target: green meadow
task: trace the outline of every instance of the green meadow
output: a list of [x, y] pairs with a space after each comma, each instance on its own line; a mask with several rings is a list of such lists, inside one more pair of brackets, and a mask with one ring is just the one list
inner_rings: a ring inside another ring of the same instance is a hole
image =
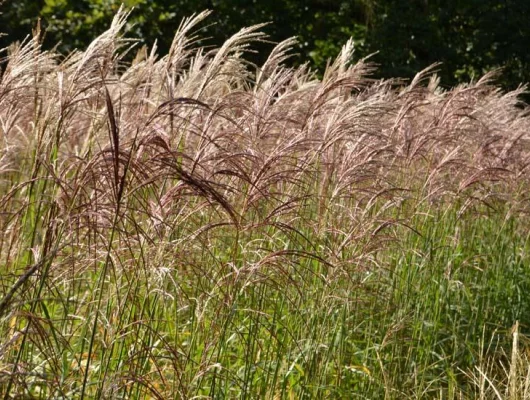
[[354, 43], [349, 41], [321, 78], [307, 66], [292, 68], [285, 65], [295, 43], [292, 38], [273, 46], [266, 63], [257, 66], [245, 61], [245, 55], [266, 38], [262, 24], [243, 29], [217, 49], [197, 47], [198, 26], [208, 15], [207, 11], [182, 21], [168, 54], [158, 54], [156, 48], [137, 48], [134, 41], [122, 37], [128, 14], [120, 9], [109, 29], [83, 50], [65, 56], [41, 49], [39, 34], [4, 51], [0, 81], [0, 398], [10, 399], [530, 399], [530, 170], [530, 114], [519, 98], [525, 87], [506, 94], [495, 86], [495, 72], [450, 90], [439, 83], [435, 65], [418, 73], [412, 81], [370, 79], [375, 67], [367, 60], [350, 64]]

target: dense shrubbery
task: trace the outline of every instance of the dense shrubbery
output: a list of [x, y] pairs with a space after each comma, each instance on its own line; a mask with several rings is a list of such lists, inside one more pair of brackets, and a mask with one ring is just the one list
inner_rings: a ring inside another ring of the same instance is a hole
[[282, 66], [294, 41], [281, 42], [258, 70], [249, 70], [243, 55], [252, 43], [265, 38], [258, 26], [242, 30], [217, 49], [194, 47], [194, 28], [207, 14], [184, 21], [167, 54], [159, 59], [155, 51], [140, 51], [131, 66], [120, 61], [130, 43], [120, 38], [127, 16], [120, 11], [110, 29], [84, 50], [63, 58], [39, 48], [38, 39], [11, 48], [0, 82], [0, 252], [0, 389], [5, 397], [74, 398], [355, 398], [488, 398], [498, 393], [511, 399], [526, 398], [528, 365], [522, 337], [529, 327], [528, 169], [530, 152], [528, 110], [517, 104], [520, 91], [504, 94], [491, 84], [492, 75], [448, 91], [441, 89], [433, 67], [418, 74], [411, 83], [370, 80], [371, 65], [361, 62], [349, 66], [353, 44], [349, 41], [320, 81], [304, 67], [295, 69]]

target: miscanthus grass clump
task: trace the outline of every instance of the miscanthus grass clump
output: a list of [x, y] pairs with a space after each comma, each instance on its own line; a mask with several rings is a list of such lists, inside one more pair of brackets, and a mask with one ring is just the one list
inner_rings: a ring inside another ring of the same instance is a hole
[[135, 44], [122, 37], [127, 14], [120, 10], [108, 31], [94, 40], [87, 49], [64, 57], [40, 49], [39, 36], [5, 50], [0, 79], [0, 389], [1, 398], [130, 399], [240, 398], [253, 399], [344, 398], [530, 399], [529, 331], [530, 327], [529, 203], [530, 123], [528, 108], [517, 100], [523, 89], [504, 94], [491, 83], [493, 75], [449, 90], [440, 87], [433, 68], [420, 72], [412, 82], [370, 80], [371, 65], [364, 61], [349, 65], [354, 45], [350, 41], [320, 79], [306, 67], [294, 68], [283, 66], [294, 41], [290, 39], [275, 46], [263, 66], [251, 66], [243, 57], [254, 41], [266, 40], [260, 26], [245, 28], [214, 50], [197, 47], [196, 27], [208, 14], [203, 12], [181, 23], [168, 55], [158, 56], [156, 49], [140, 50], [130, 64], [124, 61]]

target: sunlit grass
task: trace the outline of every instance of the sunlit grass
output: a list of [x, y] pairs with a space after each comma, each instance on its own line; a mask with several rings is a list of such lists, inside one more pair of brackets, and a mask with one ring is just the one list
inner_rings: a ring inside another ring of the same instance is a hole
[[0, 394], [5, 398], [176, 398], [344, 398], [526, 399], [530, 391], [527, 341], [530, 301], [528, 209], [529, 117], [517, 99], [522, 90], [502, 95], [490, 82], [492, 76], [444, 92], [431, 68], [420, 73], [409, 85], [368, 79], [372, 67], [365, 62], [349, 65], [353, 46], [351, 41], [319, 81], [306, 68], [290, 69], [282, 65], [294, 43], [291, 39], [276, 46], [264, 66], [248, 66], [242, 56], [253, 41], [266, 39], [259, 26], [243, 29], [218, 50], [194, 49], [195, 27], [208, 13], [183, 21], [168, 56], [141, 50], [131, 66], [121, 61], [130, 43], [120, 39], [127, 15], [120, 10], [110, 29], [83, 51], [65, 58], [41, 51], [38, 37], [9, 49], [0, 80], [0, 256]]

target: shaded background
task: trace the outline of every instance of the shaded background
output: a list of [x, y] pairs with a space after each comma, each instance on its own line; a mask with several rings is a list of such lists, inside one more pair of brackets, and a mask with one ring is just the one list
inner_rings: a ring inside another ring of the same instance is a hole
[[[415, 73], [436, 61], [443, 61], [439, 74], [442, 79], [442, 86], [448, 87], [480, 76], [491, 69], [504, 67], [499, 83], [507, 90], [516, 88], [520, 83], [530, 81], [530, 0], [353, 0], [349, 1], [319, 0], [296, 1], [288, 0], [122, 0], [126, 6], [135, 8], [129, 22], [135, 25], [127, 35], [140, 38], [149, 47], [158, 39], [159, 54], [165, 53], [182, 18], [209, 8], [215, 12], [204, 24], [202, 45], [217, 45], [244, 26], [270, 21], [270, 25], [264, 29], [270, 36], [272, 41], [279, 41], [297, 35], [299, 42], [297, 53], [289, 62], [295, 65], [308, 61], [322, 73], [329, 57], [335, 57], [348, 38], [353, 37], [356, 43], [356, 59], [378, 51], [372, 60], [380, 65], [375, 77], [412, 77]], [[21, 40], [30, 33], [39, 16], [46, 31], [43, 47], [50, 48], [59, 43], [59, 50], [65, 54], [75, 48], [83, 48], [108, 26], [113, 15], [122, 1], [114, 0], [5, 0], [1, 6], [0, 31], [8, 34], [0, 39], [0, 47], [5, 47], [13, 41]], [[257, 53], [246, 56], [253, 62], [260, 63], [265, 59], [273, 45], [257, 44]]]

